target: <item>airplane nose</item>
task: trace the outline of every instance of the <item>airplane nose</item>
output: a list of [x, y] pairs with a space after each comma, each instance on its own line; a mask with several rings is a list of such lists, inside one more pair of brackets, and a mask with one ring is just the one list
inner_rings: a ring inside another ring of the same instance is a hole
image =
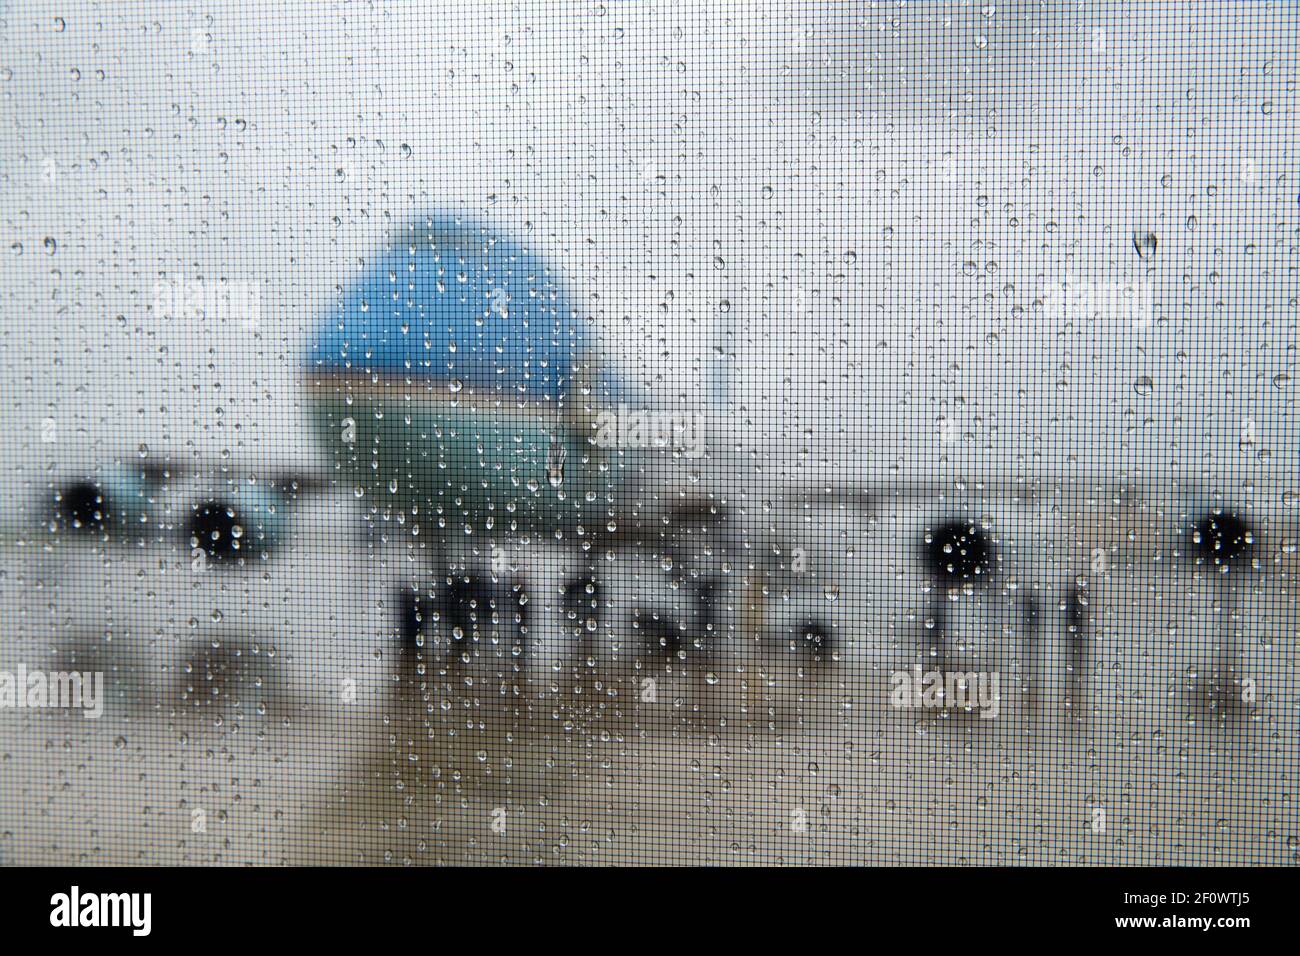
[[1198, 562], [1226, 568], [1239, 560], [1250, 556], [1254, 547], [1254, 530], [1247, 521], [1231, 511], [1217, 511], [1204, 515], [1195, 525], [1192, 535], [1194, 551]]
[[986, 535], [972, 520], [947, 521], [923, 536], [922, 560], [930, 574], [937, 579], [954, 583], [988, 575], [993, 561], [993, 548]]

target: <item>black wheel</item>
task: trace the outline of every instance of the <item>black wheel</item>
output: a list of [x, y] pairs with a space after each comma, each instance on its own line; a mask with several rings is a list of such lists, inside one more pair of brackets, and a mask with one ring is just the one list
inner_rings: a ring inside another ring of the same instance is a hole
[[194, 510], [189, 523], [188, 532], [193, 546], [200, 547], [212, 558], [222, 560], [237, 556], [241, 545], [240, 536], [235, 533], [237, 529], [241, 531], [238, 516], [232, 506], [218, 501], [210, 501]]
[[60, 514], [68, 526], [76, 530], [98, 530], [104, 527], [109, 518], [108, 503], [104, 494], [94, 483], [86, 481], [72, 484], [60, 490], [57, 500], [58, 508]]
[[1197, 562], [1211, 564], [1217, 567], [1225, 567], [1249, 558], [1254, 549], [1253, 529], [1244, 519], [1231, 512], [1214, 512], [1203, 516], [1192, 529], [1192, 543]]
[[922, 546], [922, 561], [931, 575], [939, 580], [953, 583], [987, 577], [991, 574], [994, 557], [994, 549], [986, 534], [970, 520], [948, 521], [925, 533]]

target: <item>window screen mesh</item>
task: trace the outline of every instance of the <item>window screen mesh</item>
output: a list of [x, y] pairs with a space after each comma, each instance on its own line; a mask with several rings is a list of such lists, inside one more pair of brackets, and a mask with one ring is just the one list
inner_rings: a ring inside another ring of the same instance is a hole
[[1295, 864], [1297, 857], [1297, 540], [1297, 10], [1290, 4], [975, 3], [33, 4], [0, 2], [0, 861], [15, 863]]

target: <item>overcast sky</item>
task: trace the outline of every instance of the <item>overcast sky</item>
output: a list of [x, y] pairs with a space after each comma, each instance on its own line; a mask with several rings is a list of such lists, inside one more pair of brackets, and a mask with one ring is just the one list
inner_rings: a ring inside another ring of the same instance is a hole
[[[271, 19], [259, 4], [8, 5], [0, 51], [0, 381], [4, 402], [0, 476], [9, 490], [72, 458], [111, 458], [138, 448], [258, 460], [311, 454], [296, 381], [305, 335], [376, 255], [395, 226], [424, 208], [465, 208], [509, 228], [560, 267], [610, 360], [662, 402], [696, 404], [726, 394], [726, 418], [744, 446], [851, 463], [866, 483], [899, 474], [980, 473], [1186, 475], [1235, 493], [1247, 484], [1274, 489], [1295, 478], [1300, 442], [1295, 410], [1298, 239], [1297, 18], [1291, 3], [1143, 5], [892, 4], [640, 4], [331, 4], [279, 2]], [[168, 319], [153, 310], [155, 283], [175, 274], [258, 284], [262, 321]], [[1155, 235], [1155, 251], [1140, 257], [1133, 235]], [[40, 441], [44, 419], [56, 420], [57, 442]]]

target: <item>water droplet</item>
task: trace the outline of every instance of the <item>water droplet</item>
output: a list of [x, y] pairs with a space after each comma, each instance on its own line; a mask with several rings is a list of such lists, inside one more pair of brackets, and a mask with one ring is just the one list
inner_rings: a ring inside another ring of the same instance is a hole
[[558, 436], [552, 436], [547, 458], [547, 479], [551, 487], [558, 489], [564, 483], [564, 467], [568, 452], [567, 447], [559, 440]]
[[1133, 388], [1138, 395], [1147, 396], [1153, 392], [1154, 388], [1153, 380], [1148, 376], [1141, 376], [1133, 382]]
[[46, 236], [43, 242], [44, 251], [49, 255], [53, 255], [57, 253], [58, 249], [58, 242], [52, 237]]
[[1140, 258], [1146, 260], [1154, 256], [1158, 242], [1156, 235], [1152, 232], [1148, 231], [1134, 231], [1132, 239], [1134, 247]]

